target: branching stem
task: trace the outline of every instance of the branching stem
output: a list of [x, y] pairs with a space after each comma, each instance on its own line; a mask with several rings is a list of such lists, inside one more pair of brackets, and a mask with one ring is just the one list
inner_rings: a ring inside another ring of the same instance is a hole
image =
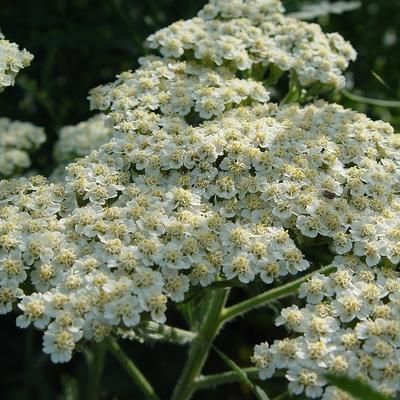
[[224, 288], [211, 291], [208, 308], [202, 322], [198, 333], [196, 337], [193, 341], [189, 350], [188, 358], [174, 391], [171, 400], [189, 400], [196, 388], [196, 379], [200, 374], [206, 360], [212, 344], [222, 325], [222, 322], [220, 317], [225, 305], [229, 290]]
[[300, 285], [307, 280], [314, 274], [318, 272], [324, 274], [328, 274], [334, 271], [336, 267], [327, 266], [288, 283], [260, 294], [251, 298], [224, 309], [221, 315], [221, 323], [224, 323], [237, 317], [247, 312], [263, 305], [271, 301], [285, 297], [297, 291]]
[[[224, 384], [239, 381], [238, 375], [236, 371], [228, 371], [226, 372], [219, 373], [208, 375], [204, 375], [206, 376], [200, 375], [195, 381], [195, 389], [198, 390], [216, 386], [222, 384]], [[258, 376], [259, 369], [255, 367], [250, 367], [246, 368], [242, 368], [242, 370], [249, 378], [253, 378]]]

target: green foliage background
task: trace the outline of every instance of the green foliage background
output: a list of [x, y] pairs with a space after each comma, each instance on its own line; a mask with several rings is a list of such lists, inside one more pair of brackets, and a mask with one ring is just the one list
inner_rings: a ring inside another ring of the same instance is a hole
[[[25, 47], [36, 56], [32, 64], [19, 75], [15, 87], [7, 89], [0, 97], [0, 116], [31, 122], [46, 129], [48, 140], [35, 157], [34, 167], [42, 173], [50, 173], [52, 166], [52, 146], [57, 139], [57, 132], [60, 127], [87, 119], [91, 114], [86, 98], [89, 90], [96, 85], [110, 81], [120, 72], [137, 67], [137, 59], [146, 52], [142, 44], [145, 37], [156, 30], [178, 19], [192, 17], [205, 2], [200, 0], [0, 0], [0, 28], [8, 39]], [[318, 17], [316, 21], [327, 31], [336, 31], [352, 42], [359, 55], [357, 61], [350, 66], [348, 80], [353, 83], [353, 93], [380, 99], [400, 100], [400, 0], [362, 0], [360, 9], [342, 14]], [[84, 389], [87, 371], [83, 353], [76, 354], [72, 362], [66, 365], [53, 365], [41, 351], [41, 335], [33, 330], [23, 331], [15, 328], [15, 315], [0, 318], [0, 360], [1, 398], [16, 400], [85, 399]], [[239, 365], [247, 367], [254, 343], [280, 335], [281, 331], [271, 332], [265, 331], [278, 311], [273, 307], [256, 311], [226, 327], [215, 345]], [[143, 345], [133, 342], [123, 344], [164, 399], [168, 397], [172, 382], [176, 381], [185, 357], [185, 349], [168, 344]], [[108, 355], [102, 383], [101, 399], [141, 399], [124, 372]], [[329, 95], [329, 99], [360, 110], [375, 118], [380, 118], [390, 122], [399, 130], [400, 126], [400, 109], [378, 107], [354, 102], [337, 93]], [[217, 390], [197, 393], [194, 399], [252, 399], [255, 395], [243, 384], [234, 384]], [[205, 368], [209, 373], [227, 370], [226, 364], [214, 353]], [[299, 0], [288, 0], [283, 2], [289, 11], [296, 11], [307, 2]], [[268, 384], [268, 393], [279, 392], [284, 381], [277, 379]], [[179, 315], [170, 314], [169, 323], [184, 324]], [[250, 295], [241, 289], [236, 289], [236, 300]], [[263, 289], [252, 285], [248, 290], [257, 292]]]

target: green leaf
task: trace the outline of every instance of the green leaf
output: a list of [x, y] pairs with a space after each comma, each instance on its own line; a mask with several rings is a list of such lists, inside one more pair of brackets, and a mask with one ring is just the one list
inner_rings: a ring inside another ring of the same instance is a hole
[[333, 385], [353, 396], [354, 398], [362, 400], [390, 400], [389, 398], [381, 394], [374, 389], [369, 385], [357, 379], [352, 378], [345, 376], [341, 376], [326, 374], [324, 376], [327, 381]]
[[370, 71], [373, 76], [385, 87], [388, 89], [389, 89], [389, 87], [386, 83], [377, 73], [372, 70]]
[[270, 399], [263, 389], [250, 380], [247, 375], [235, 362], [214, 346], [213, 348], [223, 361], [235, 372], [242, 382], [248, 385], [256, 397], [260, 400], [270, 400]]

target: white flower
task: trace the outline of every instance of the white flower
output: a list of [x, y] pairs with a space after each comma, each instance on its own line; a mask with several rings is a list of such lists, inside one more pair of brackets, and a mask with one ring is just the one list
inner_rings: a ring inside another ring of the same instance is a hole
[[2, 282], [1, 281], [0, 290], [0, 315], [8, 313], [12, 310], [13, 305], [15, 301], [23, 296], [23, 292], [18, 286], [18, 282], [14, 280], [7, 280]]
[[289, 384], [289, 388], [294, 394], [299, 395], [304, 391], [307, 397], [313, 398], [317, 398], [321, 396], [323, 392], [322, 388], [325, 382], [318, 374], [318, 373], [312, 370], [305, 369], [299, 366], [292, 366], [290, 370], [287, 372], [286, 377], [290, 382]]
[[262, 281], [268, 284], [272, 283], [276, 279], [280, 276], [283, 276], [287, 274], [287, 269], [283, 267], [281, 263], [273, 258], [262, 258], [256, 261], [254, 268], [255, 272], [258, 272]]
[[286, 308], [281, 311], [281, 315], [276, 319], [275, 324], [276, 326], [285, 325], [292, 330], [298, 331], [302, 331], [307, 323], [307, 319], [309, 318], [309, 313], [305, 310], [300, 310], [298, 306], [294, 305], [290, 307]]
[[144, 309], [145, 310], [151, 312], [151, 317], [153, 321], [161, 324], [165, 323], [166, 319], [165, 312], [167, 307], [166, 302], [167, 304], [167, 298], [164, 294], [155, 293], [154, 294], [148, 295], [144, 297], [140, 297], [139, 299]]
[[265, 342], [255, 346], [254, 349], [254, 353], [251, 358], [251, 360], [256, 366], [259, 370], [259, 375], [260, 379], [264, 379], [269, 378], [274, 374], [276, 368], [274, 361], [274, 357], [269, 348], [269, 344]]
[[307, 301], [312, 304], [316, 304], [321, 302], [325, 296], [328, 296], [332, 294], [329, 285], [330, 279], [327, 277], [318, 273], [312, 276], [308, 281], [301, 284], [299, 290], [299, 298], [303, 298], [306, 297]]
[[136, 296], [132, 295], [125, 295], [123, 297], [105, 305], [105, 311], [104, 315], [111, 325], [117, 325], [122, 322], [125, 326], [130, 327], [136, 325], [140, 320], [140, 316], [141, 308], [138, 301]]
[[57, 363], [64, 363], [69, 361], [72, 356], [72, 352], [75, 347], [75, 343], [82, 337], [82, 331], [74, 332], [63, 330], [59, 330], [54, 328], [48, 330], [44, 333], [43, 340], [43, 351], [50, 355], [52, 362]]
[[223, 271], [227, 279], [231, 279], [237, 277], [242, 283], [247, 283], [254, 279], [255, 273], [253, 269], [248, 256], [244, 253], [238, 252], [238, 253], [231, 255], [223, 265]]
[[45, 312], [45, 302], [42, 294], [34, 293], [32, 295], [23, 297], [21, 302], [17, 306], [22, 310], [23, 314], [17, 317], [16, 322], [17, 326], [21, 328], [25, 328], [33, 322], [36, 327], [40, 329], [44, 329], [48, 325], [50, 318]]
[[169, 297], [175, 302], [179, 302], [184, 300], [185, 294], [189, 289], [189, 279], [186, 275], [180, 274], [174, 269], [172, 270], [165, 270], [163, 276], [165, 281], [164, 288]]
[[361, 299], [351, 290], [348, 290], [341, 293], [332, 303], [332, 305], [337, 313], [341, 321], [346, 322], [351, 321], [356, 318], [363, 320], [367, 317], [367, 311], [366, 307]]

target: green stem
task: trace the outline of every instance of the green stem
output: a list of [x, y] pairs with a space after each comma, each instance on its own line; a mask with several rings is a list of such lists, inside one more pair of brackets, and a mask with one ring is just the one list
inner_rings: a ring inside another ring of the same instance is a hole
[[142, 393], [147, 400], [159, 400], [159, 398], [151, 385], [142, 373], [134, 363], [123, 351], [115, 339], [108, 339], [108, 347], [112, 353], [115, 357], [128, 373]]
[[207, 311], [201, 324], [199, 331], [190, 348], [187, 361], [172, 395], [171, 400], [189, 400], [196, 388], [195, 380], [200, 374], [206, 360], [214, 339], [218, 333], [222, 325], [220, 317], [228, 296], [229, 289], [218, 289], [211, 292]]
[[400, 108], [400, 101], [384, 100], [371, 98], [358, 95], [352, 93], [346, 89], [343, 89], [339, 92], [346, 97], [354, 101], [367, 104], [379, 106], [386, 107]]
[[104, 365], [106, 350], [104, 343], [94, 343], [90, 351], [87, 355], [89, 375], [87, 388], [86, 399], [91, 400], [98, 400], [100, 397], [100, 383], [104, 367]]
[[289, 393], [290, 392], [286, 391], [277, 396], [272, 399], [273, 400], [285, 400], [283, 399], [288, 398], [289, 394]]
[[301, 88], [299, 84], [296, 72], [292, 70], [290, 73], [289, 89], [288, 92], [281, 102], [281, 105], [288, 104], [292, 102], [296, 102], [301, 94]]
[[139, 339], [170, 342], [171, 343], [184, 344], [192, 342], [196, 336], [194, 332], [166, 325], [159, 324], [152, 321], [148, 321], [141, 323], [135, 327], [135, 334]]
[[[195, 390], [203, 389], [216, 386], [222, 384], [224, 384], [239, 381], [238, 375], [236, 371], [228, 371], [225, 372], [203, 376], [201, 374], [195, 381]], [[249, 367], [240, 369], [250, 378], [258, 378], [259, 369], [255, 367]]]
[[274, 64], [270, 64], [269, 67], [269, 74], [268, 78], [262, 83], [266, 86], [271, 86], [276, 84], [279, 80], [282, 75], [283, 75], [284, 71], [282, 71], [279, 67]]
[[300, 285], [311, 277], [316, 273], [328, 274], [334, 271], [335, 267], [331, 266], [327, 266], [313, 272], [286, 284], [265, 292], [246, 300], [224, 309], [221, 315], [221, 323], [224, 323], [241, 315], [257, 307], [259, 307], [270, 301], [285, 297], [297, 291]]

